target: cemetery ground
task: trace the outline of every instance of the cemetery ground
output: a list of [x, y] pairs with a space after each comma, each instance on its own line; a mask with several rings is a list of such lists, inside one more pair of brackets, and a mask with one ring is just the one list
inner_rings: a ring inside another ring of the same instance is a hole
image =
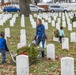
[[[61, 75], [61, 58], [64, 57], [68, 56], [69, 57], [73, 57], [74, 59], [74, 63], [75, 75], [76, 75], [76, 43], [74, 43], [68, 42], [70, 43], [69, 48], [70, 46], [69, 50], [62, 50], [61, 44], [58, 42], [54, 42], [53, 39], [53, 31], [55, 28], [56, 27], [52, 27], [50, 22], [49, 25], [49, 26], [47, 30], [46, 29], [46, 34], [48, 38], [47, 41], [46, 39], [47, 44], [54, 44], [55, 46], [55, 52], [56, 50], [55, 55], [55, 61], [51, 60], [52, 59], [47, 59], [46, 54], [45, 57], [44, 61], [42, 58], [40, 58], [38, 59], [35, 63], [30, 66], [30, 75]], [[10, 19], [5, 22], [3, 26], [0, 26], [0, 31], [4, 31], [4, 29], [8, 27], [9, 28], [10, 28], [11, 37], [9, 38], [7, 38], [7, 42], [9, 49], [12, 53], [13, 55], [17, 54], [17, 44], [19, 43], [20, 37], [20, 30], [22, 29], [26, 29], [26, 32], [27, 44], [31, 43], [34, 37], [35, 33], [35, 29], [33, 28], [32, 28], [29, 18], [26, 17], [25, 20], [25, 27], [21, 27], [20, 18], [20, 17], [19, 15], [14, 26], [12, 27], [11, 27], [9, 22], [10, 20]], [[8, 52], [6, 52], [7, 56], [7, 63], [3, 65], [1, 63], [0, 66], [0, 75], [16, 75], [16, 65], [11, 59], [10, 54], [9, 56]], [[76, 32], [76, 30], [74, 27], [72, 31], [68, 31], [67, 26], [65, 29], [64, 27], [65, 35], [65, 36], [69, 38], [70, 41], [70, 33], [72, 32]], [[46, 47], [45, 49], [45, 55], [46, 53]], [[1, 61], [1, 55], [0, 57], [0, 63]], [[45, 21], [47, 22], [46, 19]], [[35, 17], [34, 19], [36, 19]]]

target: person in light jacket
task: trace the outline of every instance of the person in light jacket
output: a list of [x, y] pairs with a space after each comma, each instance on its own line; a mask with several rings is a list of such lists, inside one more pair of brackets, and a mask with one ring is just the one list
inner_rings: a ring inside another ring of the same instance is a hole
[[64, 31], [62, 26], [61, 25], [59, 32], [59, 40], [62, 45], [62, 39], [64, 36]]

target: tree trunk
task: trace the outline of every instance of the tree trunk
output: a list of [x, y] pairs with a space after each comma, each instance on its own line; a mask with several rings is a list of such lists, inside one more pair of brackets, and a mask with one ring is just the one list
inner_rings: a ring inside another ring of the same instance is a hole
[[25, 17], [29, 17], [30, 12], [29, 5], [29, 0], [19, 0], [20, 8], [20, 15], [23, 14], [24, 14]]
[[31, 0], [32, 4], [35, 4], [35, 0]]
[[53, 3], [56, 1], [52, 0]]
[[1, 0], [1, 3], [4, 3], [4, 0]]
[[40, 1], [39, 0], [35, 0], [35, 4], [38, 5], [36, 4]]

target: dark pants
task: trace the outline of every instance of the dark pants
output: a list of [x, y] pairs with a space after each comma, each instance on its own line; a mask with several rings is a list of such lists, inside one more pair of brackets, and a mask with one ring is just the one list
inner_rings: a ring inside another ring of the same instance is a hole
[[59, 36], [59, 42], [62, 43], [62, 36]]
[[37, 45], [41, 44], [39, 43], [42, 42], [42, 47], [44, 50], [45, 39], [41, 40], [41, 38], [37, 38], [36, 41], [36, 45]]
[[2, 56], [2, 63], [5, 63], [6, 55], [6, 50], [1, 50], [0, 48], [0, 52]]
[[36, 45], [37, 45], [41, 44], [39, 43], [42, 42], [42, 49], [41, 53], [43, 58], [44, 58], [44, 49], [45, 39], [41, 40], [41, 38], [37, 38], [36, 41]]

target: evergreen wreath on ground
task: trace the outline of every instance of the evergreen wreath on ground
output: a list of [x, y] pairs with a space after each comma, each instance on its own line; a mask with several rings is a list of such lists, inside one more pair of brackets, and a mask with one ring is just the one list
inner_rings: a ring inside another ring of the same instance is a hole
[[17, 51], [17, 55], [28, 55], [29, 57], [29, 61], [30, 63], [34, 61], [37, 57], [37, 56], [39, 53], [39, 49], [36, 47], [35, 46], [33, 43], [31, 46], [25, 46], [21, 48], [20, 47]]
[[59, 30], [57, 29], [55, 30], [54, 31], [54, 37], [59, 37]]
[[74, 16], [71, 20], [72, 22], [76, 21], [76, 16]]

